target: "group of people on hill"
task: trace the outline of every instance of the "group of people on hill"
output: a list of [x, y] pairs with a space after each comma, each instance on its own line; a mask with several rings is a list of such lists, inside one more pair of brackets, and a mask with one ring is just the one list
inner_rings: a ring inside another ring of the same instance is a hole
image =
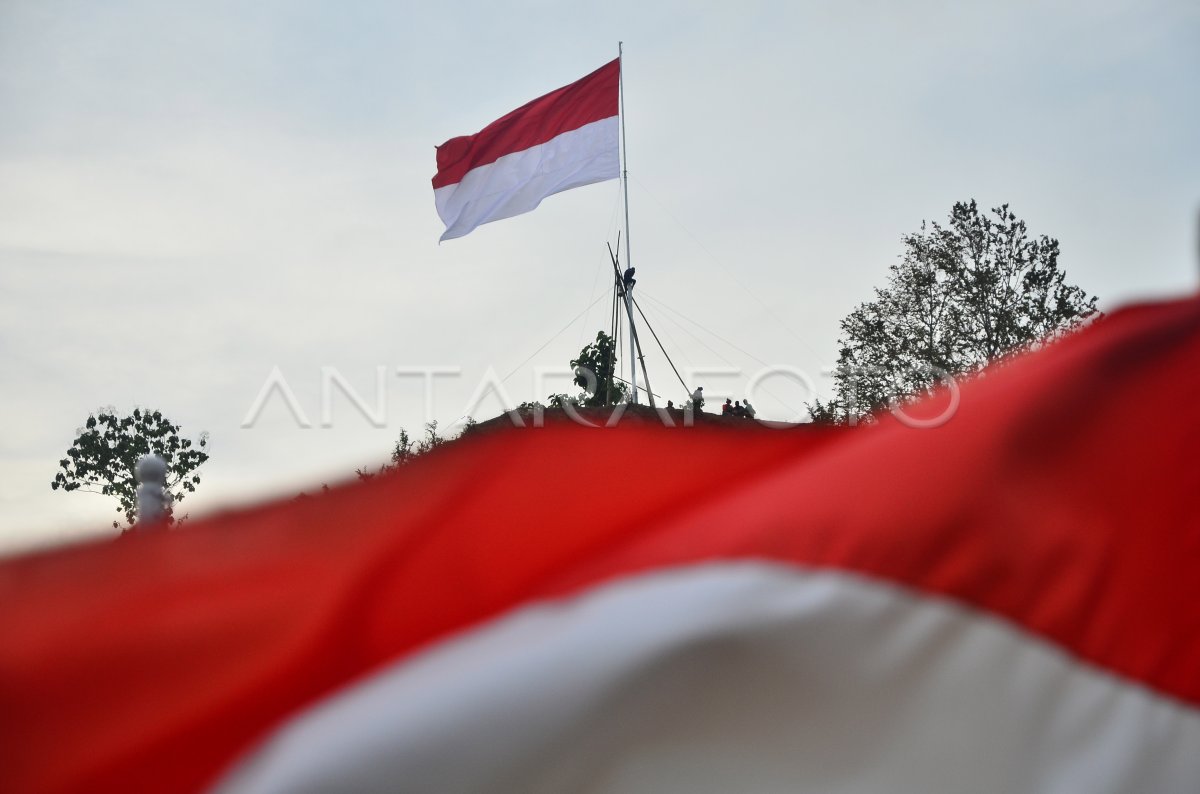
[[740, 401], [734, 401], [728, 397], [721, 409], [722, 416], [731, 416], [741, 418], [748, 418], [752, 419], [756, 416], [756, 411], [748, 400]]
[[[732, 398], [727, 398], [721, 409], [721, 416], [754, 419], [757, 412], [748, 400], [733, 401]], [[703, 387], [699, 387], [688, 397], [692, 409], [698, 414], [702, 412], [704, 402]], [[667, 402], [667, 410], [677, 410], [672, 400]]]

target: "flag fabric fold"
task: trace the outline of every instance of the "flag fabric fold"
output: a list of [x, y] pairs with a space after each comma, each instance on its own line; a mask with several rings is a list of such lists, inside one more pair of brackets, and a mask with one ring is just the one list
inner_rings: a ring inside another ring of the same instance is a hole
[[462, 237], [482, 224], [532, 211], [550, 194], [619, 177], [619, 118], [618, 114], [620, 63], [618, 58], [581, 79], [534, 100], [500, 118], [474, 135], [452, 138], [437, 148], [437, 172], [432, 181], [437, 211], [446, 227], [441, 240]]
[[[648, 410], [607, 430], [551, 422], [544, 428], [487, 427], [384, 478], [192, 522], [183, 529], [66, 549], [0, 562], [0, 774], [5, 792], [214, 791], [222, 794], [396, 791], [973, 791], [1191, 792], [1200, 776], [1200, 605], [1193, 593], [1200, 566], [1200, 421], [1183, 398], [1200, 390], [1200, 300], [1120, 310], [1077, 334], [962, 384], [958, 412], [942, 427], [918, 430], [887, 418], [872, 426], [847, 430], [730, 428], [718, 421], [665, 429]], [[603, 485], [635, 459], [639, 471]]]

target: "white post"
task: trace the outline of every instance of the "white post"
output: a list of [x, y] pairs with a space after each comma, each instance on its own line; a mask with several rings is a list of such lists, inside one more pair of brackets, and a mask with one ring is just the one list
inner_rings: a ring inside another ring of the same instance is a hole
[[138, 459], [135, 468], [135, 478], [138, 483], [136, 497], [137, 527], [141, 527], [161, 520], [166, 516], [169, 497], [165, 489], [167, 470], [166, 462], [159, 456], [151, 454]]
[[[619, 64], [619, 87], [621, 135], [620, 146], [624, 204], [626, 257], [627, 268], [632, 266], [629, 227], [628, 177], [627, 164], [627, 149], [625, 133], [625, 115], [623, 77], [623, 42], [618, 42]], [[638, 404], [637, 381], [637, 361], [634, 338], [634, 321], [629, 287], [625, 287], [625, 302], [630, 325], [630, 382], [632, 386], [632, 395], [631, 399], [634, 404]]]

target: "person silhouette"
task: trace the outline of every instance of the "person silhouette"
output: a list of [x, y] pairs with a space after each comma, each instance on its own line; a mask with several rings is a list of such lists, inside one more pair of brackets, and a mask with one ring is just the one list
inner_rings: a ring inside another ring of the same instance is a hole
[[722, 415], [725, 416], [731, 415], [733, 411], [733, 407], [731, 398], [728, 398], [722, 406], [721, 411]]
[[636, 279], [634, 278], [635, 268], [631, 266], [624, 271], [623, 278], [623, 286], [627, 291], [632, 289], [636, 283]]

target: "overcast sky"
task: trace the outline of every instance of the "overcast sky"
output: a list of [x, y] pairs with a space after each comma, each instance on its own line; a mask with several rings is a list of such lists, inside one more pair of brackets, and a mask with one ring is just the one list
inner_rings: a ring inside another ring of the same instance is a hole
[[[835, 361], [838, 320], [882, 283], [906, 233], [946, 216], [956, 199], [1010, 205], [1032, 230], [1059, 238], [1068, 279], [1098, 295], [1104, 308], [1195, 291], [1194, 226], [1200, 191], [1200, 5], [1194, 1], [659, 3], [212, 2], [0, 2], [0, 553], [104, 530], [116, 505], [103, 496], [52, 492], [48, 485], [77, 428], [100, 406], [159, 408], [192, 435], [210, 432], [212, 456], [198, 492], [181, 506], [193, 514], [333, 483], [384, 459], [401, 426], [417, 432], [427, 415], [453, 423], [491, 367], [516, 402], [567, 390], [565, 379], [538, 390], [534, 367], [561, 368], [609, 320], [607, 253], [619, 224], [617, 181], [554, 196], [532, 214], [488, 225], [441, 246], [431, 187], [435, 143], [477, 130], [503, 113], [608, 62], [624, 39], [633, 254], [647, 315], [680, 368], [739, 366], [742, 376], [697, 376], [711, 396], [739, 396], [762, 362], [795, 366], [817, 377]], [[386, 421], [377, 428], [335, 391], [331, 427], [321, 427], [321, 367], [332, 367], [373, 404], [379, 366], [385, 366]], [[240, 425], [276, 366], [314, 427], [300, 428], [276, 392], [252, 429]], [[756, 404], [768, 418], [795, 418], [807, 396], [799, 386], [776, 379]], [[396, 367], [459, 366], [462, 377], [436, 379], [431, 406], [420, 378], [396, 376]], [[654, 391], [678, 401], [684, 391], [657, 353], [648, 361]], [[472, 413], [484, 419], [501, 409], [491, 397]]]

